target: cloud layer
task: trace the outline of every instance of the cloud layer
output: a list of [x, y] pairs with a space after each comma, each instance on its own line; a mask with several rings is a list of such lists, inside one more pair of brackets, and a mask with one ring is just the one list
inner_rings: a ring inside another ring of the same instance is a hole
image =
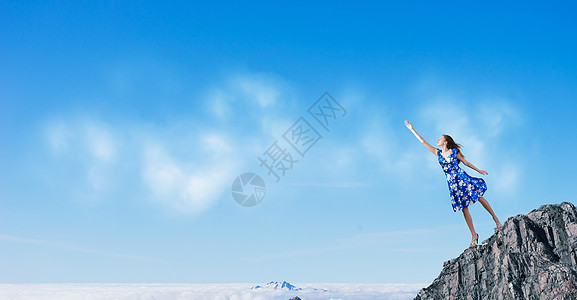
[[[308, 284], [295, 284], [304, 289], [300, 291], [278, 290], [250, 290], [256, 284], [4, 284], [0, 285], [0, 298], [5, 299], [23, 300], [28, 299], [88, 300], [97, 299], [159, 299], [163, 300], [178, 299], [204, 300], [208, 299], [221, 300], [285, 300], [297, 296], [303, 299], [319, 300], [324, 299], [345, 299], [368, 300], [372, 299], [395, 300], [413, 299], [421, 288], [425, 287], [425, 284], [340, 284], [322, 283]], [[308, 288], [325, 289], [329, 291], [316, 291]]]
[[227, 193], [235, 177], [241, 173], [243, 165], [264, 150], [257, 146], [272, 139], [271, 132], [286, 125], [284, 119], [278, 116], [279, 107], [284, 107], [278, 102], [292, 95], [288, 84], [274, 74], [246, 72], [230, 74], [212, 87], [208, 87], [199, 106], [209, 109], [199, 117], [197, 112], [154, 124], [145, 123], [137, 120], [107, 121], [91, 113], [64, 112], [49, 118], [43, 124], [43, 133], [49, 155], [49, 169], [60, 170], [60, 174], [71, 188], [62, 189], [69, 192], [76, 191], [74, 198], [88, 198], [98, 202], [115, 192], [132, 190], [132, 194], [144, 197], [170, 211], [196, 215], [206, 211]]

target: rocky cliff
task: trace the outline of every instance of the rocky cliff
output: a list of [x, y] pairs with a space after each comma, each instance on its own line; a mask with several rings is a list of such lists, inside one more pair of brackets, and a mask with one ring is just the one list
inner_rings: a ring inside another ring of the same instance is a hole
[[441, 273], [430, 286], [421, 290], [415, 299], [529, 299], [577, 299], [577, 210], [573, 204], [567, 202], [557, 205], [544, 205], [526, 215], [519, 215], [509, 218], [504, 224], [503, 229], [476, 247], [467, 249], [457, 258], [445, 262]]

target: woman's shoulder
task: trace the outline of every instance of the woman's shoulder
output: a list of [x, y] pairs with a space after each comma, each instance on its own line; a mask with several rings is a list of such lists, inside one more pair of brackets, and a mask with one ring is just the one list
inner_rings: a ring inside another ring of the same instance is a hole
[[454, 154], [456, 155], [460, 152], [458, 148], [455, 148], [451, 149]]

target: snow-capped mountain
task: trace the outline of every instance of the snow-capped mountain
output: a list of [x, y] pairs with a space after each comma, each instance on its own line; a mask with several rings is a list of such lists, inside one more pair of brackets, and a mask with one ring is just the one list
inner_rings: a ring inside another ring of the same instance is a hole
[[302, 290], [302, 288], [298, 288], [291, 284], [285, 281], [281, 282], [278, 282], [272, 281], [263, 286], [258, 285], [251, 288], [252, 289], [282, 289], [286, 290], [297, 291]]
[[326, 292], [329, 290], [325, 289], [320, 289], [311, 287], [307, 287], [303, 288], [297, 287], [285, 281], [279, 282], [272, 281], [263, 286], [259, 285], [255, 286], [251, 288], [251, 289], [276, 290], [300, 291], [317, 291]]

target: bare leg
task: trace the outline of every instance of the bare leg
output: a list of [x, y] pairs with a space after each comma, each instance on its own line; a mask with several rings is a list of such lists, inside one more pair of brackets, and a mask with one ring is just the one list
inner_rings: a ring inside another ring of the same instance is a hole
[[471, 232], [472, 238], [471, 246], [473, 246], [478, 235], [477, 234], [475, 231], [471, 216], [469, 212], [468, 207], [462, 209], [463, 214], [467, 224]]
[[502, 226], [487, 200], [483, 197], [480, 197], [478, 201], [482, 204], [485, 209], [490, 213], [493, 218], [494, 222], [495, 222], [498, 229], [500, 229]]

